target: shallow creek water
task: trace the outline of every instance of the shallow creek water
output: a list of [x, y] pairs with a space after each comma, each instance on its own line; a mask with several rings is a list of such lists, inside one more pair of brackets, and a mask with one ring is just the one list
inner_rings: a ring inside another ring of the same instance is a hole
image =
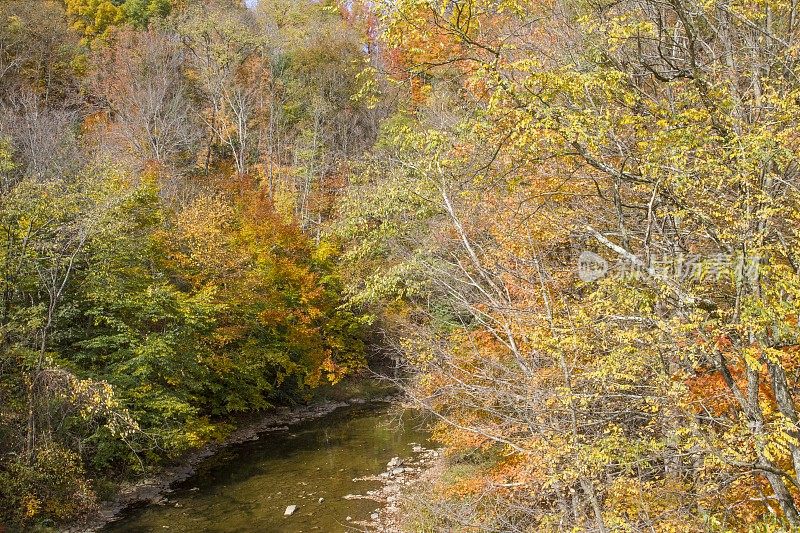
[[[353, 478], [382, 473], [391, 457], [410, 457], [413, 443], [426, 443], [427, 437], [410, 414], [390, 414], [386, 404], [344, 407], [324, 417], [297, 424], [284, 431], [264, 433], [259, 439], [229, 447], [199, 465], [196, 474], [174, 487], [163, 505], [150, 505], [127, 511], [119, 520], [101, 530], [106, 533], [131, 532], [307, 532], [320, 531], [328, 533], [358, 531], [353, 522], [366, 519], [380, 504], [367, 499], [343, 499], [347, 494], [362, 494], [379, 486], [377, 482], [353, 481]], [[299, 505], [293, 516], [283, 517], [287, 505]]]

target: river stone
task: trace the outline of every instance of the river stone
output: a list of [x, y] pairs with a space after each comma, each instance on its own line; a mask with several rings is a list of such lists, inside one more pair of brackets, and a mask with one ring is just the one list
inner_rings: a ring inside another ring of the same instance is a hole
[[398, 457], [395, 457], [391, 459], [387, 465], [388, 468], [391, 468], [402, 465], [404, 461]]
[[288, 505], [284, 513], [284, 516], [290, 516], [298, 509], [298, 505]]

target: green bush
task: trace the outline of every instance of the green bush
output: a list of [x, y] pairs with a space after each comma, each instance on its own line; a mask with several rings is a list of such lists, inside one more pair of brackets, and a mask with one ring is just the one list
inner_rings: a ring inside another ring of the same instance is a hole
[[49, 443], [37, 449], [35, 456], [28, 460], [22, 457], [10, 455], [5, 457], [0, 468], [0, 501], [4, 502], [0, 510], [0, 523], [6, 524], [12, 528], [28, 528], [45, 519], [70, 520], [91, 510], [96, 505], [96, 497], [87, 479], [78, 454], [53, 443]]

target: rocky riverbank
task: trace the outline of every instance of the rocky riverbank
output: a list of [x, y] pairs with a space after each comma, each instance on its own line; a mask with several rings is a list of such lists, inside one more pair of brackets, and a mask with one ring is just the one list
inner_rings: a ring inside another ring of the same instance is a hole
[[[119, 517], [125, 509], [133, 505], [162, 503], [171, 491], [172, 486], [185, 480], [193, 474], [198, 464], [228, 446], [261, 438], [265, 433], [286, 431], [292, 426], [302, 422], [323, 417], [343, 407], [367, 403], [363, 398], [354, 398], [340, 401], [325, 401], [293, 408], [279, 408], [254, 423], [247, 424], [233, 432], [225, 441], [210, 444], [188, 455], [178, 463], [161, 471], [158, 476], [121, 485], [116, 498], [101, 505], [96, 512], [80, 521], [62, 529], [63, 533], [93, 532]], [[399, 398], [392, 396], [372, 399], [369, 402], [400, 402]]]
[[441, 463], [441, 450], [428, 449], [418, 444], [414, 443], [411, 448], [409, 456], [403, 458], [399, 457], [394, 457], [387, 463], [385, 471], [378, 475], [367, 476], [355, 479], [359, 481], [378, 481], [382, 486], [378, 489], [370, 490], [362, 495], [348, 495], [344, 498], [357, 499], [372, 499], [380, 505], [370, 516], [370, 520], [353, 522], [354, 525], [368, 531], [387, 533], [402, 533], [402, 510], [403, 494], [413, 492], [415, 485], [432, 483], [437, 466]]

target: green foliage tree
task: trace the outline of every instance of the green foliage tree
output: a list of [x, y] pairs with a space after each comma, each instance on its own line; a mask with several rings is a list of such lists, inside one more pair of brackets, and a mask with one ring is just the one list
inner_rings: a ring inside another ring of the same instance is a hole
[[113, 28], [125, 24], [130, 24], [140, 28], [145, 27], [151, 19], [166, 17], [170, 12], [174, 3], [170, 0], [64, 0], [67, 15], [71, 18], [73, 27], [82, 35], [84, 43], [89, 44], [95, 39], [106, 39]]
[[[335, 246], [305, 232], [291, 211], [277, 206], [275, 190], [261, 180], [256, 167], [267, 152], [260, 110], [281, 86], [298, 73], [289, 74], [279, 83], [270, 78], [272, 65], [265, 32], [239, 2], [175, 3], [162, 0], [68, 0], [61, 2], [16, 2], [0, 6], [0, 294], [0, 524], [19, 530], [78, 517], [97, 505], [94, 480], [118, 480], [152, 473], [165, 463], [230, 432], [239, 413], [310, 400], [312, 389], [323, 381], [335, 382], [364, 366], [363, 318], [355, 311], [343, 309]], [[304, 136], [305, 122], [289, 135], [276, 120], [271, 131], [294, 141]], [[327, 96], [347, 102], [348, 89], [335, 87]]]

